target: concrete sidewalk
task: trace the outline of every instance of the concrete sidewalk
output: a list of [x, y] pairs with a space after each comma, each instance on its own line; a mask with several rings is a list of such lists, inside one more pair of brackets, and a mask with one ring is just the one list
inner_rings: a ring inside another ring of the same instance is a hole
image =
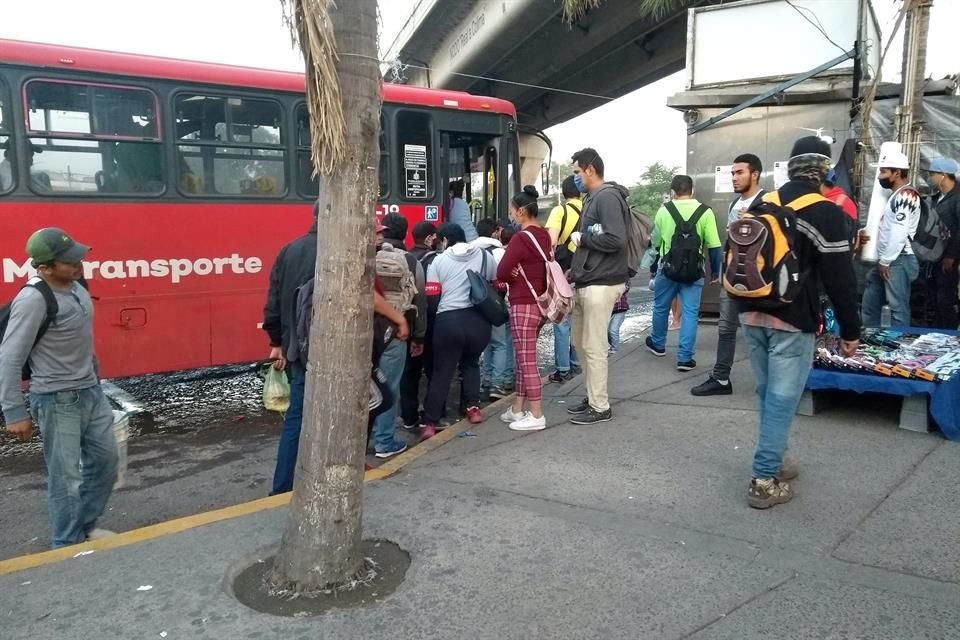
[[[637, 344], [610, 362], [614, 421], [593, 427], [570, 426], [565, 409], [581, 395], [580, 382], [547, 388], [549, 430], [517, 435], [493, 419], [409, 464], [398, 474], [365, 487], [365, 536], [392, 539], [411, 553], [413, 563], [403, 586], [379, 605], [304, 619], [276, 618], [245, 609], [224, 592], [223, 581], [230, 568], [280, 541], [287, 509], [269, 508], [221, 522], [0, 577], [0, 638], [371, 638], [698, 638], [737, 639], [960, 638], [960, 510], [954, 489], [960, 482], [960, 447], [937, 436], [897, 430], [897, 404], [875, 397], [848, 397], [846, 403], [814, 418], [797, 417], [791, 448], [801, 465], [794, 501], [762, 513], [747, 508], [745, 498], [757, 418], [745, 352], [734, 369], [734, 396], [695, 399], [688, 393], [708, 372], [677, 373], [671, 357], [657, 360]], [[716, 328], [701, 325], [698, 360], [712, 364]]]

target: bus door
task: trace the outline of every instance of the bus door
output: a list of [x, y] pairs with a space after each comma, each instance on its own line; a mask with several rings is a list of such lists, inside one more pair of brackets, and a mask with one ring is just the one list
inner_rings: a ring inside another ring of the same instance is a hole
[[474, 224], [485, 218], [500, 220], [505, 216], [505, 208], [498, 195], [498, 180], [500, 173], [499, 137], [480, 134], [443, 131], [441, 135], [441, 184], [448, 188], [444, 202], [444, 219], [449, 220], [452, 193], [462, 191], [462, 197], [469, 206]]

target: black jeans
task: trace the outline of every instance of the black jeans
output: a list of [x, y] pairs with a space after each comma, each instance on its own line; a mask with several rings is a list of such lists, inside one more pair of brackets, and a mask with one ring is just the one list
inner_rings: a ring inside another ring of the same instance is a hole
[[462, 374], [463, 400], [465, 407], [479, 406], [481, 378], [479, 364], [479, 359], [489, 342], [491, 333], [491, 324], [472, 308], [441, 312], [436, 317], [433, 344], [433, 375], [430, 381], [424, 407], [424, 423], [437, 424], [442, 417], [453, 379], [459, 365]]
[[943, 329], [956, 330], [958, 326], [958, 268], [957, 264], [949, 273], [944, 273], [940, 263], [933, 266], [933, 278], [935, 297], [935, 327]]
[[405, 425], [411, 425], [418, 424], [420, 420], [420, 383], [423, 375], [427, 376], [428, 385], [433, 376], [433, 349], [432, 344], [433, 332], [429, 331], [425, 337], [423, 354], [418, 357], [411, 356], [408, 351], [407, 359], [400, 387], [401, 416]]

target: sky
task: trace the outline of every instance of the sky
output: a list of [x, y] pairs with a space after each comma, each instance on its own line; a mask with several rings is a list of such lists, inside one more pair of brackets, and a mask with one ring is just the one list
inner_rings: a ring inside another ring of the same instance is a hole
[[[283, 22], [279, 0], [165, 0], [162, 10], [150, 10], [128, 0], [33, 0], [28, 3], [7, 1], [0, 24], [0, 37], [275, 69], [302, 71], [300, 54], [292, 48], [289, 33]], [[609, 178], [628, 184], [636, 183], [645, 166], [654, 162], [683, 167], [685, 160], [685, 126], [680, 113], [665, 106], [668, 97], [684, 90], [685, 72], [680, 72], [546, 131], [554, 142], [554, 159], [564, 163], [573, 151], [588, 145], [596, 148], [604, 157]], [[931, 16], [927, 72], [936, 78], [960, 71], [960, 48], [950, 45], [951, 33], [960, 22], [960, 0], [935, 0]], [[419, 0], [380, 0], [382, 49], [387, 49]], [[884, 35], [893, 26], [900, 0], [874, 0], [875, 12]], [[895, 39], [884, 72], [884, 79], [898, 79], [901, 43]], [[757, 45], [761, 51], [766, 45], [758, 38]], [[643, 131], [642, 141], [632, 133]]]

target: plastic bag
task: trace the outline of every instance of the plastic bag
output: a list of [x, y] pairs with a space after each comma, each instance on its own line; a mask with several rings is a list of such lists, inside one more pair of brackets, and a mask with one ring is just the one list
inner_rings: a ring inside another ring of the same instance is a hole
[[289, 409], [290, 403], [290, 388], [288, 379], [285, 372], [274, 368], [271, 363], [265, 367], [264, 374], [263, 403], [267, 410], [284, 413]]
[[129, 432], [129, 415], [123, 411], [113, 410], [114, 421], [113, 424], [113, 430], [117, 446], [118, 457], [117, 476], [113, 489], [124, 487], [128, 465], [127, 456], [128, 452], [127, 443]]

